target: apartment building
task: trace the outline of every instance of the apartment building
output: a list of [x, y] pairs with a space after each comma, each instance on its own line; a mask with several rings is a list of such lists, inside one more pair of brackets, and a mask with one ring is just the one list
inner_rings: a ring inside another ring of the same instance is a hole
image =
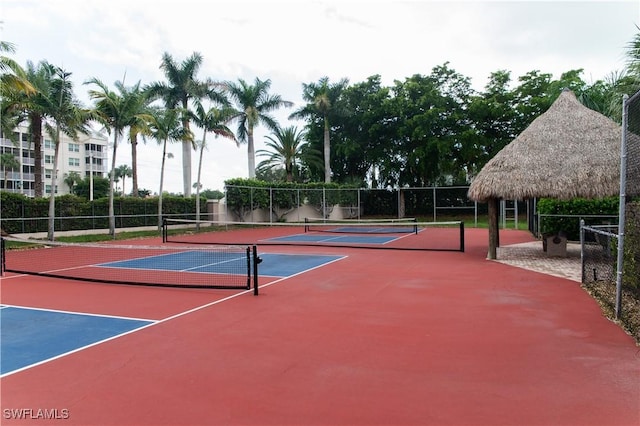
[[[61, 135], [61, 143], [59, 151], [57, 181], [55, 193], [59, 195], [70, 193], [70, 189], [64, 182], [65, 177], [72, 172], [76, 172], [83, 178], [92, 175], [102, 177], [108, 176], [108, 137], [100, 132], [93, 132], [89, 134], [80, 134], [76, 141], [65, 135]], [[35, 152], [27, 126], [20, 126], [14, 130], [15, 141], [0, 135], [0, 154], [12, 154], [20, 166], [16, 168], [2, 168], [2, 175], [0, 179], [0, 190], [23, 194], [30, 197], [34, 197], [35, 175]], [[44, 197], [51, 194], [51, 179], [53, 171], [55, 144], [43, 128], [42, 157], [42, 179], [44, 186]]]

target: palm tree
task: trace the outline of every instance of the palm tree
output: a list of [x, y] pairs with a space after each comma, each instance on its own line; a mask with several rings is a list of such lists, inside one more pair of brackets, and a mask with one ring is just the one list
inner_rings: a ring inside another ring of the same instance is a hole
[[74, 192], [74, 187], [79, 183], [83, 180], [82, 179], [78, 172], [73, 171], [66, 174], [64, 180], [65, 184], [69, 187], [70, 193], [73, 194]]
[[124, 164], [115, 168], [116, 179], [117, 178], [121, 178], [123, 183], [122, 188], [122, 196], [126, 195], [125, 186], [125, 181], [126, 177], [132, 177], [132, 172], [133, 172], [131, 167], [125, 164]]
[[74, 96], [72, 83], [70, 79], [71, 74], [59, 67], [54, 67], [54, 77], [51, 82], [47, 98], [51, 101], [44, 112], [46, 118], [45, 125], [45, 130], [54, 142], [55, 148], [53, 171], [51, 179], [51, 192], [49, 202], [48, 232], [47, 236], [49, 240], [54, 240], [55, 210], [55, 197], [57, 181], [58, 159], [62, 133], [77, 141], [79, 133], [89, 133], [88, 122], [96, 117], [90, 111], [83, 108]]
[[161, 168], [158, 203], [158, 228], [162, 229], [162, 208], [165, 161], [167, 157], [172, 157], [167, 152], [167, 143], [171, 141], [181, 141], [188, 140], [191, 144], [192, 134], [185, 134], [185, 129], [180, 127], [179, 124], [186, 112], [178, 109], [157, 109], [151, 115], [151, 119], [149, 123], [149, 135], [153, 137], [163, 147], [162, 152]]
[[254, 135], [254, 128], [260, 124], [264, 124], [270, 130], [275, 132], [279, 126], [275, 120], [269, 113], [281, 107], [291, 107], [293, 103], [282, 99], [280, 95], [270, 95], [268, 92], [272, 82], [268, 79], [263, 81], [256, 77], [254, 85], [250, 85], [242, 79], [239, 79], [237, 84], [232, 82], [226, 83], [228, 93], [235, 102], [237, 107], [236, 117], [238, 121], [238, 129], [236, 133], [240, 141], [248, 143], [248, 170], [249, 178], [255, 178], [255, 158]]
[[[151, 98], [162, 98], [167, 109], [180, 108], [188, 112], [191, 100], [200, 99], [206, 96], [209, 88], [213, 84], [209, 81], [198, 81], [196, 76], [203, 62], [202, 56], [198, 53], [194, 53], [180, 64], [176, 63], [172, 56], [165, 52], [160, 67], [164, 72], [168, 83], [156, 82], [146, 87]], [[185, 198], [191, 195], [191, 152], [194, 148], [192, 139], [187, 138], [182, 141], [183, 171], [183, 188]], [[182, 114], [183, 135], [190, 135], [189, 114]]]
[[299, 119], [318, 118], [322, 119], [324, 126], [324, 136], [323, 146], [325, 177], [325, 182], [331, 182], [330, 153], [330, 118], [332, 114], [340, 112], [337, 105], [338, 101], [343, 90], [348, 86], [348, 79], [343, 79], [334, 84], [329, 84], [329, 77], [323, 77], [317, 83], [303, 84], [303, 99], [308, 103], [296, 111], [289, 116], [290, 119]]
[[6, 137], [14, 141], [13, 132], [16, 126], [24, 120], [23, 109], [25, 97], [34, 94], [35, 90], [28, 80], [23, 69], [11, 58], [3, 54], [6, 53], [15, 53], [15, 46], [11, 43], [0, 40], [0, 98], [1, 102], [0, 109], [0, 130]]
[[[228, 106], [221, 109], [213, 107], [208, 110], [205, 109], [201, 102], [197, 101], [195, 105], [195, 110], [192, 114], [192, 118], [195, 124], [203, 130], [202, 140], [199, 143], [199, 157], [196, 186], [196, 221], [199, 222], [200, 218], [200, 200], [201, 176], [203, 152], [206, 147], [206, 137], [209, 132], [214, 133], [215, 137], [222, 136], [230, 139], [234, 141], [238, 144], [236, 137], [226, 124], [236, 115], [236, 111]], [[197, 223], [196, 227], [199, 227], [199, 223]]]
[[149, 117], [151, 109], [150, 105], [151, 100], [147, 91], [141, 87], [140, 80], [134, 86], [125, 88], [125, 97], [129, 98], [132, 113], [131, 120], [128, 124], [129, 130], [129, 141], [131, 145], [131, 151], [132, 163], [131, 168], [132, 186], [132, 196], [138, 197], [138, 182], [137, 159], [138, 135], [146, 136]]
[[42, 177], [42, 125], [46, 112], [55, 100], [49, 99], [51, 81], [55, 76], [55, 67], [44, 60], [36, 66], [29, 60], [26, 67], [26, 77], [35, 89], [34, 93], [27, 96], [24, 102], [24, 108], [27, 115], [29, 126], [29, 131], [34, 152], [34, 193], [35, 197], [41, 197], [44, 193], [44, 187]]
[[118, 92], [111, 91], [100, 79], [92, 78], [84, 84], [92, 84], [98, 87], [98, 90], [93, 89], [89, 90], [89, 97], [97, 102], [95, 104], [95, 109], [98, 119], [105, 127], [110, 134], [113, 130], [113, 144], [112, 161], [110, 174], [109, 205], [109, 234], [115, 238], [114, 189], [114, 183], [116, 176], [116, 158], [118, 143], [119, 139], [122, 135], [125, 128], [131, 124], [138, 112], [135, 107], [137, 106], [135, 98], [130, 96], [128, 91], [122, 82], [118, 81], [114, 83]]
[[0, 166], [2, 167], [4, 178], [4, 187], [3, 185], [4, 190], [8, 190], [7, 186], [8, 180], [8, 172], [20, 168], [20, 163], [13, 154], [8, 153], [4, 153], [0, 155]]
[[[24, 71], [21, 66], [8, 56], [1, 54], [0, 57], [0, 93], [5, 97], [18, 93], [33, 93], [35, 90], [26, 78]], [[15, 45], [9, 42], [4, 41], [0, 41], [0, 53], [15, 53]]]
[[301, 165], [307, 165], [311, 163], [322, 163], [319, 151], [314, 150], [304, 141], [305, 133], [292, 126], [283, 129], [279, 129], [274, 133], [274, 137], [266, 136], [266, 146], [272, 150], [259, 150], [256, 154], [267, 158], [258, 165], [258, 170], [270, 170], [279, 167], [284, 166], [287, 182], [293, 182], [294, 175]]

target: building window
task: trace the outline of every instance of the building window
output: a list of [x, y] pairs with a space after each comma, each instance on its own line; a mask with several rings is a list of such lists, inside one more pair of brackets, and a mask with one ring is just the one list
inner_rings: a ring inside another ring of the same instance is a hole
[[68, 147], [69, 152], [80, 152], [80, 145], [76, 143], [70, 143], [69, 142]]
[[76, 167], [80, 166], [80, 160], [79, 158], [71, 157], [68, 160], [68, 162], [69, 166]]
[[45, 155], [45, 164], [53, 164], [54, 162], [54, 156], [52, 155]]
[[44, 142], [44, 148], [46, 149], [55, 150], [55, 144], [52, 140], [48, 139], [45, 139]]
[[45, 178], [47, 179], [51, 179], [52, 177], [53, 170], [51, 169], [45, 169]]

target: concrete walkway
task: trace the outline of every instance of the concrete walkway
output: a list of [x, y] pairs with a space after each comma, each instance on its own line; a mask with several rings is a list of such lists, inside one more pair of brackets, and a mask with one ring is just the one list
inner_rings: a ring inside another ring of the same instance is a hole
[[567, 257], [550, 256], [544, 252], [541, 241], [535, 241], [510, 245], [498, 248], [496, 261], [529, 270], [569, 279], [577, 282], [581, 282], [581, 248], [579, 243], [567, 243]]

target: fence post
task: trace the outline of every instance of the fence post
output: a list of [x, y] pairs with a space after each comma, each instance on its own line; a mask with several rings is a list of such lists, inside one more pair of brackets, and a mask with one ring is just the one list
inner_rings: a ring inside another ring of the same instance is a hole
[[435, 186], [432, 187], [433, 195], [433, 221], [435, 222], [437, 219], [437, 191]]
[[585, 242], [584, 227], [585, 223], [583, 219], [581, 219], [580, 222], [580, 230], [579, 235], [580, 235], [581, 257], [581, 282], [584, 283], [585, 281], [585, 264], [584, 260]]

